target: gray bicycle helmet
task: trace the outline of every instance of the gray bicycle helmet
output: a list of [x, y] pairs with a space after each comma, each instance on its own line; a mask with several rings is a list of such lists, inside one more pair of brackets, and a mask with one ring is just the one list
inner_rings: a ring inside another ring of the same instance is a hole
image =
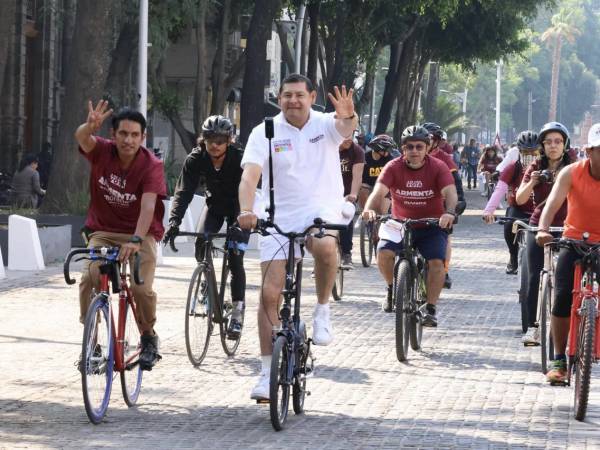
[[426, 122], [421, 125], [421, 127], [425, 128], [429, 133], [432, 136], [441, 140], [444, 132], [443, 130], [438, 124], [430, 122]]
[[429, 145], [430, 141], [430, 133], [425, 127], [417, 125], [413, 125], [408, 127], [403, 131], [401, 139], [402, 145], [409, 141], [420, 141], [424, 142]]
[[217, 135], [228, 136], [232, 136], [234, 131], [233, 125], [229, 119], [221, 115], [214, 115], [207, 118], [202, 125], [202, 134], [203, 138], [205, 138]]
[[570, 149], [570, 138], [569, 133], [566, 127], [562, 124], [558, 122], [548, 122], [542, 127], [539, 133], [538, 138], [538, 143], [541, 145], [547, 134], [551, 132], [557, 132], [562, 135], [565, 142], [565, 147], [564, 145], [565, 150]]
[[525, 130], [520, 133], [518, 137], [516, 145], [519, 149], [526, 150], [535, 150], [539, 148], [538, 138], [538, 134], [536, 132], [529, 130]]

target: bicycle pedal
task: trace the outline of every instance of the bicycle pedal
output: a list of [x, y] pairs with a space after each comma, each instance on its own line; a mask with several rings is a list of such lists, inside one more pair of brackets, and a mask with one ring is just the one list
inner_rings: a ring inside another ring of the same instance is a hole
[[554, 381], [549, 383], [551, 384], [549, 385], [554, 386], [561, 386], [565, 387], [569, 386], [569, 383], [566, 381], [561, 382], [559, 381]]
[[259, 404], [270, 404], [270, 400], [268, 399], [256, 399], [256, 403]]
[[528, 342], [524, 342], [523, 345], [525, 347], [535, 347], [540, 346], [540, 343]]

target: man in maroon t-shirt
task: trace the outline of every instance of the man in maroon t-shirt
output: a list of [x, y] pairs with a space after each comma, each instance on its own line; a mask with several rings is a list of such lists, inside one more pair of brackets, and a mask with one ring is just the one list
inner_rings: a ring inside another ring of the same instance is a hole
[[[379, 177], [373, 192], [367, 201], [363, 215], [364, 220], [373, 220], [378, 212], [383, 213], [381, 209], [382, 201], [390, 191], [392, 196], [392, 216], [397, 219], [439, 218], [439, 227], [427, 227], [414, 229], [414, 245], [428, 262], [427, 281], [427, 303], [423, 312], [423, 326], [437, 326], [436, 304], [443, 286], [445, 275], [444, 264], [448, 234], [446, 230], [450, 229], [454, 221], [457, 196], [453, 178], [447, 165], [427, 154], [430, 143], [429, 131], [419, 126], [411, 126], [404, 130], [402, 137], [403, 156], [388, 163]], [[402, 250], [402, 241], [398, 242], [381, 239], [378, 245], [378, 266], [388, 286], [388, 294], [382, 306], [385, 312], [392, 312], [392, 287], [395, 255]]]
[[[141, 145], [145, 138], [146, 120], [141, 113], [125, 108], [112, 117], [112, 140], [107, 140], [94, 135], [112, 112], [108, 107], [108, 102], [100, 101], [94, 109], [90, 100], [87, 121], [78, 127], [75, 136], [79, 144], [79, 152], [91, 163], [90, 186], [90, 202], [85, 225], [90, 232], [88, 247], [120, 246], [119, 261], [128, 261], [137, 252], [140, 256], [140, 275], [144, 282], [143, 286], [132, 281], [131, 289], [136, 301], [142, 348], [139, 360], [142, 370], [150, 370], [161, 357], [158, 350], [158, 337], [154, 331], [157, 297], [152, 288], [156, 263], [156, 242], [161, 240], [164, 231], [162, 220], [164, 209], [162, 199], [166, 194], [163, 164], [148, 150]], [[91, 264], [83, 271], [80, 286], [80, 321], [84, 321], [91, 298], [92, 287], [99, 288], [98, 264]]]
[[[344, 195], [347, 201], [356, 203], [358, 199], [358, 194], [361, 186], [363, 169], [365, 164], [365, 154], [364, 149], [350, 139], [345, 139], [339, 147], [339, 152], [342, 176], [344, 187]], [[354, 225], [354, 219], [349, 224], [347, 229], [340, 232], [340, 243], [342, 254], [342, 264], [348, 268], [352, 267], [352, 241]]]

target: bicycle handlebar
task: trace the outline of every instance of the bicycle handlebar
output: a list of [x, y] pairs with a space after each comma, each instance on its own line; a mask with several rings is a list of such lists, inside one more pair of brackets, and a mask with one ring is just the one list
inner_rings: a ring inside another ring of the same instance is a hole
[[[74, 249], [69, 252], [63, 266], [63, 274], [66, 283], [70, 285], [75, 284], [76, 280], [71, 278], [69, 269], [71, 260], [74, 256], [81, 254], [88, 255], [88, 258], [83, 258], [81, 259], [100, 260], [112, 263], [116, 263], [120, 249], [117, 245], [116, 247], [97, 247]], [[140, 258], [139, 253], [135, 253], [134, 258], [133, 278], [136, 284], [141, 285], [144, 283], [143, 279], [139, 276]]]
[[312, 224], [307, 227], [303, 232], [284, 232], [278, 225], [267, 220], [260, 219], [257, 221], [256, 230], [263, 235], [272, 234], [266, 230], [269, 228], [273, 228], [280, 234], [289, 238], [293, 238], [305, 236], [314, 228], [318, 228], [321, 230], [337, 230], [342, 231], [348, 228], [348, 224], [332, 224], [326, 222], [320, 218], [315, 218]]
[[[512, 229], [513, 234], [516, 234], [519, 228], [519, 227], [527, 230], [532, 232], [536, 232], [540, 230], [538, 226], [531, 226], [527, 223], [522, 221], [523, 220], [514, 220], [513, 224]], [[563, 227], [551, 227], [547, 230], [551, 233], [562, 233], [564, 229]]]
[[435, 226], [439, 226], [439, 218], [432, 218], [410, 219], [397, 219], [392, 217], [390, 214], [378, 216], [376, 218], [382, 222], [384, 222], [388, 220], [392, 220], [397, 222], [402, 223], [408, 226], [419, 224], [422, 225]]

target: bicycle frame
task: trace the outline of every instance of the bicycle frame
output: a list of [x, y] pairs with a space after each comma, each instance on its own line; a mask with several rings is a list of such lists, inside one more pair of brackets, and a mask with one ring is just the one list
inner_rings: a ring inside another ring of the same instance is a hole
[[596, 320], [596, 333], [594, 343], [594, 354], [596, 360], [600, 359], [600, 334], [597, 329], [600, 325], [600, 314], [598, 314], [598, 310], [600, 294], [600, 288], [595, 293], [593, 289], [594, 283], [594, 274], [590, 266], [583, 272], [582, 262], [578, 261], [575, 265], [574, 274], [574, 285], [570, 319], [570, 328], [567, 353], [570, 358], [574, 358], [577, 351], [577, 343], [579, 326], [581, 318], [580, 312], [585, 302], [594, 302], [596, 313], [595, 322]]
[[114, 370], [120, 372], [125, 370], [129, 370], [137, 364], [137, 359], [141, 350], [136, 351], [126, 362], [124, 358], [124, 343], [126, 320], [125, 314], [127, 303], [130, 306], [133, 314], [133, 320], [139, 330], [139, 325], [137, 319], [137, 310], [133, 295], [126, 281], [126, 273], [120, 273], [119, 312], [117, 327], [115, 325], [111, 299], [109, 288], [109, 276], [108, 271], [104, 267], [110, 268], [110, 264], [102, 264], [100, 268], [101, 273], [100, 278], [100, 293], [103, 294], [108, 305], [110, 318], [111, 322], [110, 327], [113, 341], [114, 361]]

